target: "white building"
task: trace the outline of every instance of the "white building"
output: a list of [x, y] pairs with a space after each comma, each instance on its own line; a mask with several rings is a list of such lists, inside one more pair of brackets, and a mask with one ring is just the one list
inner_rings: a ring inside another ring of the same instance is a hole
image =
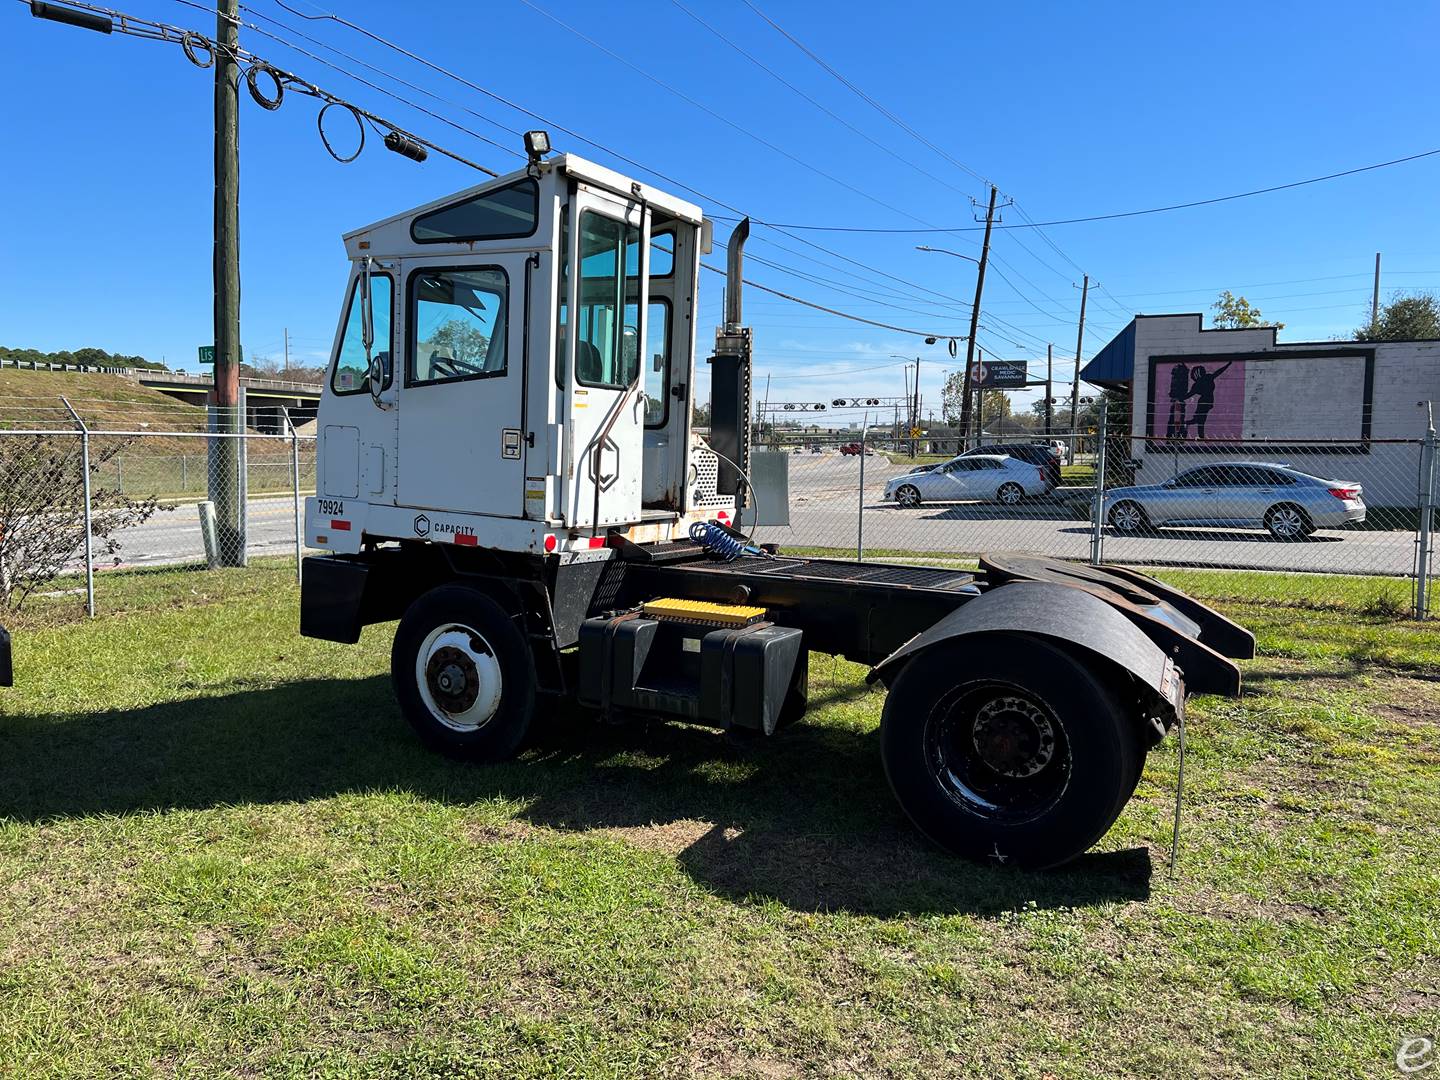
[[1440, 402], [1440, 340], [1365, 342], [1344, 341], [1277, 343], [1275, 328], [1204, 329], [1201, 314], [1139, 315], [1082, 368], [1081, 379], [1099, 386], [1129, 389], [1131, 454], [1140, 464], [1136, 482], [1154, 484], [1205, 460], [1260, 460], [1285, 463], [1308, 473], [1362, 483], [1370, 507], [1414, 507], [1418, 488], [1419, 443], [1426, 428], [1425, 400]]

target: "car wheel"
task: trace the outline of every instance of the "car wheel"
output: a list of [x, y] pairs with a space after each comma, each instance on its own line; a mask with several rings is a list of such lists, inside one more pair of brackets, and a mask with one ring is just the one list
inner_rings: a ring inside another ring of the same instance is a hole
[[1145, 510], [1137, 503], [1130, 501], [1123, 501], [1113, 506], [1109, 514], [1109, 522], [1118, 532], [1136, 534], [1151, 531], [1152, 527]]
[[526, 642], [504, 610], [491, 597], [463, 586], [447, 585], [429, 591], [415, 601], [400, 620], [392, 647], [392, 682], [404, 716], [426, 744], [450, 757], [484, 761], [504, 760], [516, 753], [528, 730], [534, 712], [535, 684], [532, 660]]
[[902, 485], [896, 492], [895, 498], [898, 505], [904, 508], [911, 508], [918, 507], [921, 503], [920, 491], [914, 485]]
[[1267, 511], [1264, 520], [1265, 526], [1274, 539], [1281, 541], [1293, 541], [1302, 539], [1314, 532], [1314, 526], [1303, 510], [1292, 504], [1280, 504]]
[[1000, 486], [997, 492], [997, 499], [1002, 505], [1013, 506], [1018, 504], [1024, 499], [1024, 490], [1019, 484], [1012, 482], [1006, 482]]
[[1029, 635], [997, 634], [936, 646], [910, 661], [897, 677], [885, 703], [881, 725], [882, 759], [889, 784], [905, 812], [926, 836], [951, 852], [975, 860], [1040, 868], [1064, 862], [1087, 850], [1110, 828], [1134, 791], [1145, 758], [1135, 723], [1121, 697], [1095, 670], [1056, 646]]

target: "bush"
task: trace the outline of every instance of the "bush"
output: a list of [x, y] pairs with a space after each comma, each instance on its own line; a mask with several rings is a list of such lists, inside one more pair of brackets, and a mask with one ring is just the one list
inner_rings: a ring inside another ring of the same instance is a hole
[[[24, 435], [0, 438], [0, 604], [19, 609], [31, 594], [73, 566], [85, 546], [83, 454], [79, 436]], [[154, 497], [136, 501], [111, 488], [91, 487], [91, 533], [95, 558], [113, 558], [118, 563], [119, 542], [113, 536], [117, 531], [143, 523], [161, 508]], [[93, 480], [103, 465], [128, 445], [116, 439], [99, 448], [92, 445], [90, 468]]]

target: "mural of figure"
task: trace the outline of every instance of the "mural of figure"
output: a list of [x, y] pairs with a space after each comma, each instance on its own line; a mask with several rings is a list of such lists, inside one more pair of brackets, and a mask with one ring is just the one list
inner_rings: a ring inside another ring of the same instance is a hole
[[1198, 400], [1193, 414], [1185, 424], [1186, 428], [1195, 427], [1199, 438], [1204, 439], [1207, 419], [1214, 406], [1215, 386], [1217, 379], [1230, 367], [1232, 362], [1227, 362], [1211, 374], [1204, 366], [1197, 364], [1191, 370], [1192, 385], [1185, 398], [1196, 397]]
[[1174, 365], [1170, 370], [1169, 403], [1166, 427], [1166, 438], [1171, 439], [1184, 439], [1186, 430], [1184, 402], [1190, 391], [1190, 368], [1183, 361]]

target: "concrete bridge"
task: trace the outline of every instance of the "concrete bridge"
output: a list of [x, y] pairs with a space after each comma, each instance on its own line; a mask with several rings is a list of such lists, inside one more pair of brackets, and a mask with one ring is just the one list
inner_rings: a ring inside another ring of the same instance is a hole
[[[295, 382], [281, 379], [241, 376], [240, 385], [244, 392], [248, 426], [262, 432], [282, 433], [286, 431], [284, 412], [288, 409], [297, 425], [314, 418], [321, 397], [321, 387], [317, 384]], [[126, 369], [122, 373], [145, 387], [159, 391], [187, 403], [204, 407], [214, 386], [213, 376], [183, 374], [165, 371]]]

